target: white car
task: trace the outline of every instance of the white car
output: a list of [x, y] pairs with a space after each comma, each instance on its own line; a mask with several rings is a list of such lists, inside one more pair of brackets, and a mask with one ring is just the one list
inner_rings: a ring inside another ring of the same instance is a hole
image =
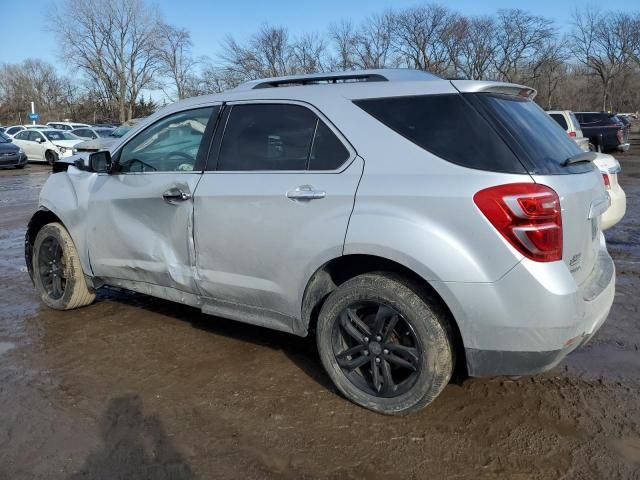
[[566, 110], [559, 111], [546, 111], [567, 133], [570, 138], [574, 140], [583, 151], [590, 151], [589, 141], [588, 137], [584, 137], [579, 122], [572, 111]]
[[600, 153], [597, 153], [597, 158], [593, 161], [602, 174], [606, 190], [611, 200], [609, 208], [604, 212], [601, 218], [601, 229], [605, 230], [610, 228], [616, 224], [622, 219], [626, 212], [626, 196], [618, 181], [618, 174], [621, 170], [620, 164], [612, 155]]
[[75, 129], [89, 127], [89, 124], [70, 122], [47, 122], [48, 128], [71, 131]]
[[4, 127], [5, 129], [4, 133], [12, 137], [16, 135], [18, 132], [23, 131], [29, 129], [45, 129], [52, 128], [45, 125], [30, 124], [28, 125], [16, 125]]
[[114, 132], [115, 128], [105, 127], [83, 127], [72, 130], [71, 133], [85, 140], [93, 140], [99, 138], [103, 138], [108, 137]]
[[24, 150], [30, 162], [31, 161], [45, 161], [52, 165], [58, 158], [63, 157], [71, 156], [73, 146], [83, 141], [83, 139], [64, 131], [51, 129], [26, 129], [17, 133], [13, 138], [13, 142]]

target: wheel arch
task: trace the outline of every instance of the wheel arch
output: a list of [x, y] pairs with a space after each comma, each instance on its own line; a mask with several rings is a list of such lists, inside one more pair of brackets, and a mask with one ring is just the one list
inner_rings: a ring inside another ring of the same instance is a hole
[[334, 258], [324, 264], [315, 271], [307, 283], [304, 293], [301, 307], [302, 323], [307, 331], [313, 331], [317, 322], [319, 312], [328, 295], [339, 286], [348, 280], [358, 275], [379, 271], [395, 273], [409, 280], [419, 293], [423, 293], [438, 304], [434, 306], [440, 309], [444, 314], [450, 328], [454, 343], [456, 362], [456, 377], [462, 378], [467, 376], [467, 370], [463, 338], [460, 329], [451, 309], [433, 285], [413, 270], [402, 264], [386, 258], [368, 254], [350, 254]]
[[61, 223], [64, 227], [64, 224], [58, 216], [50, 210], [45, 207], [40, 207], [33, 215], [29, 221], [25, 235], [25, 260], [29, 275], [33, 284], [33, 265], [32, 261], [33, 251], [33, 245], [36, 237], [41, 228], [47, 224], [56, 222]]

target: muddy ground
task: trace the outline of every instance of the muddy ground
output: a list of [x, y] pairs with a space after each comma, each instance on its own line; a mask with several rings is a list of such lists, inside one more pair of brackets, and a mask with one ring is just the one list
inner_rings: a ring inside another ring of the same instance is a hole
[[204, 315], [196, 310], [138, 294], [103, 290], [94, 305], [68, 313], [49, 310], [38, 301], [25, 270], [23, 243], [26, 222], [36, 206], [38, 193], [49, 172], [45, 167], [30, 166], [23, 171], [0, 171], [0, 479], [275, 478], [389, 479], [456, 478], [640, 478], [640, 145], [619, 157], [623, 167], [621, 182], [628, 195], [628, 216], [606, 235], [617, 267], [617, 294], [610, 318], [590, 344], [570, 355], [561, 365], [547, 374], [514, 380], [504, 378], [468, 380], [461, 385], [449, 385], [435, 403], [422, 412], [403, 418], [383, 417], [360, 408], [339, 397], [323, 370], [312, 341]]

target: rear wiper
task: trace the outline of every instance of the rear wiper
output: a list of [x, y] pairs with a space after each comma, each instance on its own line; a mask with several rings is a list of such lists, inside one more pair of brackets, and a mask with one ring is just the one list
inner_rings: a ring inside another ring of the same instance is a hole
[[593, 161], [597, 158], [597, 154], [594, 152], [582, 152], [580, 153], [568, 158], [563, 162], [562, 166], [567, 166], [578, 163], [589, 162]]

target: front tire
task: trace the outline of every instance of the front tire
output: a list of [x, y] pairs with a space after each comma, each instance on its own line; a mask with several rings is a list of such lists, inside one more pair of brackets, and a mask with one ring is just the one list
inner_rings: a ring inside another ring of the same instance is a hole
[[421, 409], [433, 401], [449, 382], [453, 371], [454, 351], [445, 316], [427, 296], [403, 277], [391, 273], [377, 272], [354, 277], [337, 288], [326, 300], [319, 314], [317, 333], [317, 344], [321, 360], [327, 372], [340, 392], [354, 403], [380, 413], [394, 415], [404, 414]]
[[53, 165], [58, 159], [58, 157], [56, 153], [49, 150], [45, 152], [45, 159], [49, 165], [53, 166]]
[[87, 286], [76, 249], [68, 232], [60, 223], [51, 223], [42, 227], [34, 240], [32, 262], [35, 287], [44, 303], [51, 308], [59, 310], [68, 310], [91, 304], [95, 298], [95, 292]]

